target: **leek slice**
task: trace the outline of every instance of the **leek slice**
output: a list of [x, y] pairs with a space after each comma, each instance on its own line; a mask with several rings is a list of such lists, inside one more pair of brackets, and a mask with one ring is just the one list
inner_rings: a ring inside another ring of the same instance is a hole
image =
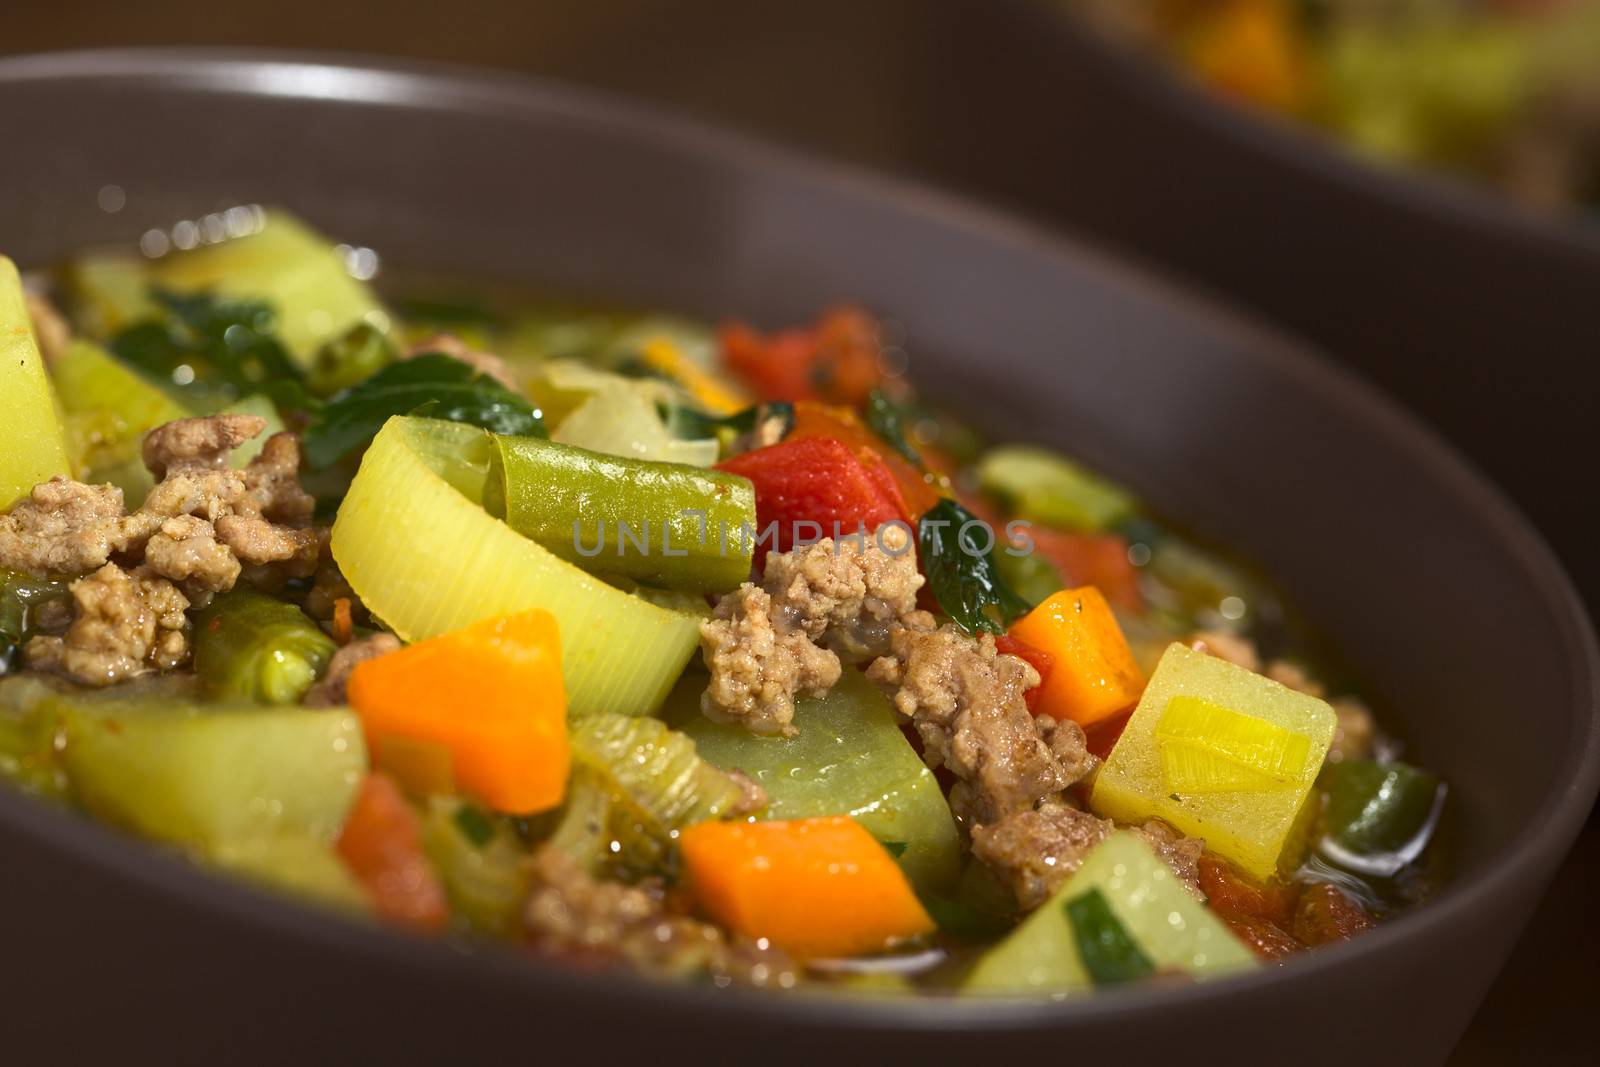
[[706, 466], [716, 462], [720, 449], [716, 439], [682, 441], [673, 437], [664, 423], [656, 406], [634, 389], [609, 388], [595, 393], [569, 414], [551, 436], [552, 440], [598, 452], [638, 459]]
[[1172, 697], [1156, 726], [1155, 735], [1162, 757], [1163, 773], [1169, 790], [1180, 793], [1204, 793], [1292, 788], [1316, 773], [1316, 766], [1310, 766], [1310, 741], [1306, 736], [1265, 720], [1245, 715], [1195, 696]]
[[33, 332], [17, 268], [10, 260], [0, 255], [0, 426], [7, 437], [0, 449], [0, 512], [37, 485], [57, 475], [71, 475], [63, 426]]
[[562, 560], [485, 512], [481, 506], [490, 471], [491, 437], [475, 426], [398, 416], [389, 420], [368, 449], [335, 520], [331, 546], [334, 557], [363, 602], [404, 640], [415, 641], [459, 629], [478, 620], [538, 607], [550, 610], [560, 625], [564, 680], [571, 714], [607, 711], [646, 715], [658, 707], [698, 644], [698, 617], [665, 609], [617, 589]]

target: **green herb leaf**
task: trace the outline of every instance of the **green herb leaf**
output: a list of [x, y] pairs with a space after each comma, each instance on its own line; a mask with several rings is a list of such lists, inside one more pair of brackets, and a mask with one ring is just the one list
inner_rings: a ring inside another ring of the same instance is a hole
[[1073, 933], [1080, 960], [1096, 985], [1113, 985], [1146, 979], [1155, 973], [1155, 967], [1113, 912], [1100, 890], [1093, 889], [1065, 903], [1065, 912]]
[[910, 462], [921, 465], [920, 455], [905, 437], [905, 411], [880, 389], [874, 388], [869, 395], [865, 413], [867, 423], [877, 435]]
[[900, 841], [879, 841], [880, 845], [894, 857], [898, 859], [903, 856], [908, 846], [906, 842]]
[[494, 838], [496, 831], [494, 823], [481, 809], [469, 804], [463, 804], [454, 814], [453, 819], [455, 826], [472, 845], [478, 848], [484, 847]]
[[428, 417], [476, 425], [502, 435], [545, 437], [541, 415], [526, 399], [463, 362], [435, 352], [390, 365], [329, 401], [308, 427], [304, 441], [305, 454], [311, 467], [325, 468], [360, 445], [367, 443], [391, 416], [417, 413], [424, 409]]
[[268, 396], [283, 411], [310, 410], [316, 405], [305, 389], [303, 375], [274, 333], [276, 318], [271, 306], [259, 301], [224, 299], [207, 292], [177, 293], [153, 286], [150, 297], [165, 311], [165, 318], [137, 322], [110, 340], [111, 351], [165, 388], [206, 408], [221, 406], [244, 395], [259, 393]]
[[677, 406], [662, 410], [663, 418], [673, 435], [690, 441], [714, 437], [730, 437], [752, 432], [762, 423], [770, 419], [780, 420], [780, 439], [788, 434], [794, 425], [795, 415], [793, 405], [787, 402], [773, 402], [749, 407], [725, 416], [714, 416], [688, 406]]
[[985, 631], [995, 634], [1004, 633], [1005, 625], [1031, 608], [1002, 580], [994, 556], [996, 534], [964, 507], [949, 498], [942, 500], [924, 515], [919, 525], [919, 555], [930, 588], [941, 609], [969, 634]]

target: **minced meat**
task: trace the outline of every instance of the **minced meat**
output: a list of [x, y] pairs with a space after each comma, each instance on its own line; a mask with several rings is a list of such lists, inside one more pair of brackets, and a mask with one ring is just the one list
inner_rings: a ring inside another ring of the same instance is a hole
[[0, 516], [0, 567], [34, 574], [84, 574], [104, 566], [113, 553], [125, 548], [129, 534], [122, 491], [113, 485], [87, 485], [59, 476], [38, 485], [6, 514]]
[[114, 563], [108, 563], [92, 574], [74, 581], [70, 587], [76, 615], [63, 637], [43, 636], [32, 638], [24, 650], [28, 666], [57, 673], [86, 685], [105, 686], [151, 671], [173, 669], [188, 659], [186, 610], [190, 603], [171, 582], [142, 568], [127, 573]]
[[1048, 721], [1036, 722], [1025, 702], [1026, 690], [1039, 684], [1039, 674], [1024, 660], [997, 652], [993, 638], [985, 633], [974, 640], [952, 624], [933, 630], [898, 629], [893, 633], [891, 654], [872, 663], [866, 675], [889, 692], [896, 710], [912, 720], [924, 744], [924, 757], [931, 767], [947, 766], [959, 780], [951, 793], [952, 809], [967, 824], [984, 824], [1033, 807], [1038, 800], [1059, 793], [1092, 769], [1092, 761], [1082, 749], [1082, 730]]
[[904, 626], [932, 629], [932, 616], [916, 609], [916, 595], [923, 582], [906, 530], [889, 524], [862, 538], [827, 539], [766, 557], [762, 585], [747, 583], [722, 598], [712, 618], [701, 625], [702, 649], [712, 679], [701, 701], [704, 712], [716, 721], [737, 722], [760, 734], [792, 734], [795, 697], [824, 694], [842, 675], [842, 659], [856, 662], [889, 652], [890, 635]]
[[659, 884], [629, 885], [595, 879], [565, 853], [553, 846], [544, 846], [533, 856], [534, 887], [524, 911], [527, 931], [535, 947], [554, 954], [626, 964], [651, 974], [674, 977], [707, 976], [719, 985], [736, 984], [787, 989], [798, 983], [798, 970], [786, 954], [766, 944], [723, 932], [720, 928], [672, 909]]
[[[1051, 797], [1034, 808], [1013, 813], [991, 824], [974, 827], [972, 834], [973, 854], [1010, 886], [1022, 910], [1031, 910], [1042, 904], [1079, 869], [1091, 851], [1117, 828], [1113, 822], [1081, 809], [1064, 798]], [[1185, 886], [1198, 897], [1198, 861], [1204, 847], [1203, 840], [1182, 836], [1164, 823], [1154, 820], [1136, 829]]]
[[380, 632], [352, 641], [336, 650], [323, 677], [307, 691], [302, 701], [304, 705], [321, 707], [344, 705], [348, 700], [347, 689], [350, 675], [358, 664], [399, 650], [403, 645], [398, 638], [388, 632]]
[[738, 722], [757, 734], [793, 734], [794, 701], [798, 694], [822, 695], [837, 682], [843, 670], [837, 655], [814, 644], [803, 629], [788, 629], [773, 619], [772, 598], [762, 589], [746, 582], [740, 589], [722, 598], [713, 617], [701, 624], [702, 651], [712, 676], [701, 702], [704, 713], [717, 722]]

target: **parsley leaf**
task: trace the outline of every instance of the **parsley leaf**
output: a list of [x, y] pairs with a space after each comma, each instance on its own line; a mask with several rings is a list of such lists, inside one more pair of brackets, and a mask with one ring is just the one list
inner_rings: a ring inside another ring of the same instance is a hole
[[150, 296], [166, 315], [133, 324], [112, 339], [109, 346], [116, 355], [181, 398], [199, 399], [201, 408], [220, 406], [251, 393], [266, 394], [283, 411], [312, 409], [316, 405], [305, 389], [304, 376], [275, 334], [276, 316], [270, 305], [259, 301], [224, 298], [208, 292], [179, 293], [153, 286]]
[[469, 804], [464, 804], [454, 813], [453, 820], [457, 828], [472, 845], [481, 849], [494, 838], [496, 831], [495, 825], [482, 810]]
[[370, 440], [391, 416], [422, 413], [432, 418], [472, 424], [502, 435], [545, 437], [541, 414], [523, 397], [465, 363], [440, 353], [430, 353], [388, 366], [329, 400], [309, 425], [302, 444], [310, 466], [323, 469]]
[[1005, 625], [1030, 609], [1030, 605], [1009, 588], [1001, 577], [994, 558], [996, 533], [960, 504], [946, 497], [927, 512], [919, 524], [919, 555], [929, 587], [941, 609], [969, 634], [985, 631], [995, 634], [1004, 633]]
[[920, 455], [905, 437], [905, 411], [880, 389], [874, 388], [869, 395], [865, 412], [866, 421], [872, 430], [886, 443], [911, 463], [921, 465]]

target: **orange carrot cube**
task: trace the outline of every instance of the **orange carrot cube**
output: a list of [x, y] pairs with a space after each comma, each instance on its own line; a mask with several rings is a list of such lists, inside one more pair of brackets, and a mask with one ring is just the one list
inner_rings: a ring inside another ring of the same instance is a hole
[[702, 911], [729, 928], [753, 938], [763, 938], [801, 957], [844, 957], [880, 951], [896, 941], [931, 932], [935, 927], [895, 860], [858, 822], [846, 816], [752, 823], [704, 821], [682, 830], [679, 841], [687, 883]]
[[547, 611], [534, 610], [486, 620], [357, 665], [349, 680], [349, 699], [362, 721], [370, 752], [382, 751], [387, 738], [436, 745], [449, 749], [455, 783], [491, 808], [515, 814], [528, 814], [558, 807], [564, 796], [570, 761], [557, 623]]
[[1086, 727], [1127, 709], [1139, 699], [1145, 682], [1111, 609], [1098, 589], [1087, 586], [1057, 592], [1011, 626], [1009, 636], [1048, 653], [1053, 665], [1040, 688], [1034, 711], [1062, 720], [1070, 719]]

